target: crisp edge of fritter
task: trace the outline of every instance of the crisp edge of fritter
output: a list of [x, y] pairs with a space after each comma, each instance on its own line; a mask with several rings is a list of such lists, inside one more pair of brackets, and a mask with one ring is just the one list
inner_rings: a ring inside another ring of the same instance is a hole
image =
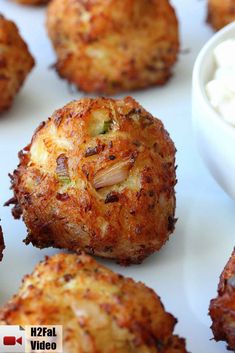
[[[24, 166], [27, 160], [27, 154], [31, 147], [33, 143], [35, 137], [38, 132], [45, 126], [46, 122], [42, 121], [39, 125], [34, 132], [30, 143], [25, 147], [18, 153], [19, 163], [17, 169], [14, 170], [12, 174], [8, 173], [11, 180], [11, 188], [14, 192], [14, 196], [3, 205], [8, 206], [13, 205], [11, 212], [14, 218], [17, 219], [24, 218], [23, 211], [22, 207], [18, 199], [16, 189], [20, 191], [20, 170], [22, 166]], [[123, 266], [128, 266], [132, 264], [140, 264], [149, 256], [160, 249], [169, 239], [170, 235], [174, 232], [175, 226], [176, 221], [177, 223], [177, 218], [175, 218], [176, 200], [175, 191], [173, 196], [174, 200], [174, 208], [172, 216], [169, 222], [168, 235], [165, 239], [161, 246], [157, 248], [153, 247], [146, 248], [145, 253], [141, 252], [136, 258], [128, 257], [110, 257], [111, 259], [115, 261], [119, 264]], [[59, 249], [66, 249], [66, 248], [58, 246], [58, 244], [54, 245], [48, 242], [39, 243], [35, 241], [35, 238], [31, 232], [30, 228], [27, 227], [27, 234], [26, 238], [24, 242], [27, 246], [30, 242], [35, 246], [41, 248], [53, 247]], [[71, 101], [63, 107], [55, 111], [51, 116], [49, 120], [69, 106], [75, 102]], [[167, 130], [164, 129], [165, 138], [170, 141], [173, 146], [174, 153], [177, 153], [173, 142]], [[85, 98], [85, 100], [94, 101], [102, 99], [109, 100], [114, 100], [111, 98], [99, 98]], [[135, 104], [139, 107], [141, 105], [132, 98], [128, 96], [122, 99], [127, 100], [131, 98]], [[82, 248], [80, 249], [69, 248], [70, 251], [74, 251], [80, 254], [83, 250]], [[91, 250], [87, 249], [86, 254], [95, 255], [91, 247]], [[96, 255], [102, 258], [107, 259], [109, 257], [98, 254]], [[153, 119], [155, 118], [142, 107], [145, 112]], [[176, 175], [175, 177], [175, 185], [177, 182]], [[164, 127], [161, 121], [156, 118], [161, 124]], [[175, 163], [175, 156], [174, 158], [174, 165]], [[28, 197], [25, 195], [25, 199]]]
[[[82, 68], [78, 71], [76, 65], [70, 65], [71, 62], [77, 60], [77, 53], [75, 52], [65, 50], [65, 45], [58, 45], [54, 44], [61, 41], [59, 40], [55, 41], [52, 34], [54, 30], [57, 36], [58, 34], [58, 29], [52, 29], [54, 27], [49, 25], [49, 17], [54, 18], [56, 13], [56, 9], [50, 10], [54, 5], [54, 1], [50, 1], [47, 17], [47, 31], [57, 55], [57, 61], [53, 66], [59, 77], [68, 81], [68, 82], [86, 93], [91, 93], [103, 94], [110, 97], [115, 94], [132, 91], [139, 91], [150, 87], [163, 86], [169, 81], [174, 74], [173, 68], [178, 59], [180, 46], [179, 29], [178, 19], [175, 8], [170, 1], [167, 1], [168, 12], [164, 12], [162, 15], [163, 18], [170, 14], [172, 16], [175, 27], [173, 32], [178, 34], [177, 38], [173, 41], [170, 41], [171, 45], [171, 56], [169, 55], [169, 51], [165, 53], [165, 57], [163, 59], [160, 54], [158, 59], [166, 65], [165, 69], [151, 69], [151, 63], [147, 65], [150, 69], [142, 68], [142, 72], [149, 71], [148, 76], [154, 77], [151, 71], [155, 71], [156, 78], [153, 81], [148, 78], [143, 79], [142, 75], [139, 76], [140, 68], [137, 68], [137, 72], [135, 75], [138, 79], [132, 82], [133, 68], [129, 69], [131, 77], [126, 74], [125, 79], [123, 76], [123, 72], [127, 71], [127, 65], [124, 65], [124, 68], [120, 72], [117, 80], [109, 78], [106, 81], [105, 76], [101, 79], [92, 75], [80, 75], [79, 79], [76, 72], [83, 72]], [[84, 44], [86, 47], [88, 42], [92, 42], [96, 36], [95, 26], [87, 34], [83, 34], [80, 39]], [[90, 61], [83, 52], [83, 50], [79, 50], [81, 61]], [[128, 54], [128, 58], [130, 55], [130, 62], [135, 61], [135, 57]], [[166, 35], [165, 43], [169, 41], [169, 39]], [[59, 54], [59, 52], [64, 50], [64, 54]], [[73, 56], [76, 58], [76, 60], [72, 60]], [[98, 24], [98, 34], [100, 33]], [[170, 27], [169, 22], [167, 27]], [[93, 6], [91, 2], [91, 9]], [[58, 21], [59, 24], [62, 21]]]
[[230, 23], [235, 19], [235, 11], [234, 11], [228, 6], [232, 7], [232, 4], [231, 4], [227, 6], [227, 3], [224, 2], [224, 9], [223, 6], [223, 2], [221, 2], [220, 6], [213, 5], [210, 1], [208, 1], [207, 8], [207, 12], [206, 23], [207, 23], [216, 31], [220, 30], [221, 29]]
[[12, 0], [18, 4], [25, 6], [30, 6], [37, 7], [44, 6], [48, 4], [50, 0], [35, 0], [37, 1], [31, 0], [33, 1], [27, 0]]
[[[10, 42], [3, 43], [3, 51], [4, 57], [6, 52], [6, 58], [11, 57], [12, 52], [17, 52], [18, 57], [20, 57], [19, 52], [19, 47], [24, 53], [25, 66], [27, 61], [27, 71], [23, 70], [21, 71], [25, 74], [19, 76], [17, 71], [13, 70], [14, 76], [11, 71], [11, 73], [8, 78], [9, 70], [7, 66], [5, 69], [5, 63], [3, 66], [3, 75], [5, 78], [5, 71], [7, 72], [6, 76], [7, 80], [7, 83], [11, 83], [10, 88], [6, 89], [7, 94], [4, 100], [0, 100], [0, 114], [4, 112], [9, 110], [12, 106], [14, 102], [16, 96], [23, 86], [29, 74], [30, 74], [36, 63], [28, 45], [28, 44], [22, 36], [20, 31], [16, 23], [6, 17], [0, 11], [0, 18], [3, 22], [3, 33], [6, 34], [10, 33], [14, 33], [16, 41], [15, 41], [13, 46], [10, 40]], [[15, 81], [13, 87], [12, 85], [12, 81]], [[0, 46], [2, 46], [2, 43], [0, 43]], [[14, 80], [11, 80], [13, 76]], [[7, 58], [5, 61], [8, 62]], [[4, 28], [6, 24], [6, 29]], [[4, 48], [6, 45], [6, 50]], [[18, 77], [18, 80], [15, 79]], [[14, 67], [14, 65], [10, 68]]]
[[[17, 320], [17, 312], [19, 309], [19, 313], [24, 312], [24, 301], [25, 299], [27, 304], [27, 296], [25, 290], [26, 286], [29, 297], [34, 298], [30, 293], [36, 289], [34, 280], [40, 283], [40, 277], [48, 274], [54, 269], [58, 278], [64, 278], [65, 282], [67, 282], [74, 278], [74, 273], [68, 271], [69, 267], [65, 267], [67, 256], [77, 258], [75, 265], [74, 271], [77, 271], [76, 266], [83, 268], [87, 266], [94, 270], [95, 276], [98, 276], [97, 280], [102, 284], [103, 281], [114, 285], [121, 281], [122, 288], [130, 287], [131, 293], [134, 294], [133, 289], [133, 285], [136, 286], [137, 294], [144, 291], [150, 295], [150, 304], [157, 299], [160, 306], [164, 313], [166, 321], [165, 324], [169, 324], [171, 328], [166, 340], [164, 343], [157, 340], [155, 342], [151, 329], [148, 336], [148, 330], [142, 334], [139, 329], [138, 314], [136, 318], [132, 318], [131, 322], [127, 321], [131, 325], [126, 327], [131, 333], [136, 323], [136, 330], [133, 331], [137, 336], [137, 341], [152, 347], [156, 347], [158, 352], [167, 353], [188, 353], [186, 346], [186, 340], [173, 332], [178, 321], [172, 314], [165, 310], [165, 307], [161, 300], [160, 296], [152, 289], [147, 286], [142, 282], [137, 282], [131, 278], [119, 274], [100, 264], [90, 256], [83, 252], [81, 255], [61, 253], [51, 256], [45, 256], [45, 260], [40, 261], [36, 266], [31, 274], [23, 277], [21, 285], [17, 294], [16, 294], [2, 307], [0, 307], [0, 325], [13, 324], [12, 318]], [[30, 324], [29, 322], [25, 323], [19, 322], [22, 326]], [[124, 323], [119, 327], [125, 327], [125, 314], [124, 317]], [[38, 288], [40, 295], [44, 292]], [[164, 333], [167, 327], [162, 327]], [[128, 310], [127, 302], [125, 305], [127, 310]], [[27, 316], [27, 307], [25, 312]], [[35, 313], [37, 313], [37, 309], [35, 308]], [[98, 271], [99, 267], [102, 271]], [[104, 309], [105, 312], [109, 312]]]
[[235, 323], [235, 311], [233, 307], [233, 303], [235, 302], [235, 246], [233, 252], [229, 260], [220, 276], [220, 281], [218, 287], [218, 296], [214, 299], [211, 300], [209, 308], [209, 315], [211, 316], [212, 322], [211, 328], [213, 332], [215, 341], [226, 341], [228, 344], [227, 349], [235, 351], [235, 329], [231, 330], [230, 321]]
[[5, 248], [4, 237], [3, 239], [3, 234], [1, 226], [0, 227], [0, 261], [2, 260], [3, 256], [3, 252]]

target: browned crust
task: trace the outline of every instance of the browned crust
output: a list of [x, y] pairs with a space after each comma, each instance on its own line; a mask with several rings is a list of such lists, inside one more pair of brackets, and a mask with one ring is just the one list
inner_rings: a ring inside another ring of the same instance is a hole
[[3, 256], [3, 252], [5, 248], [4, 237], [3, 239], [3, 234], [1, 226], [0, 227], [0, 261], [2, 260]]
[[[174, 186], [176, 182], [175, 167], [175, 147], [168, 134], [159, 120], [154, 118], [129, 96], [123, 100], [117, 100], [101, 98], [76, 101], [55, 112], [51, 118], [37, 129], [30, 144], [19, 154], [20, 164], [11, 177], [14, 196], [10, 203], [14, 204], [13, 215], [18, 219], [23, 212], [23, 217], [28, 229], [28, 235], [26, 242], [41, 248], [50, 246], [77, 251], [83, 250], [88, 253], [115, 260], [122, 264], [140, 263], [148, 256], [162, 247], [174, 229], [175, 221], [175, 195]], [[131, 168], [126, 182], [96, 191], [92, 183], [96, 172], [125, 159], [130, 160]], [[66, 156], [72, 183], [66, 191], [61, 192], [57, 176], [58, 158], [62, 153], [54, 138], [52, 144], [49, 135], [51, 129], [56, 131], [55, 136], [60, 136], [73, 146], [72, 151], [63, 152]], [[103, 109], [114, 119], [116, 131], [91, 138], [88, 131], [92, 114]], [[39, 167], [32, 160], [32, 148], [43, 142], [44, 150], [48, 151], [50, 156], [46, 169]], [[96, 145], [97, 154], [87, 157], [87, 150]], [[116, 156], [113, 161], [109, 156]]]
[[0, 324], [16, 325], [63, 325], [64, 349], [72, 353], [94, 353], [98, 352], [107, 353], [139, 353], [143, 352], [150, 353], [187, 353], [185, 346], [185, 340], [173, 334], [174, 328], [177, 321], [172, 315], [166, 312], [158, 296], [143, 284], [119, 275], [100, 265], [91, 258], [83, 255], [58, 254], [48, 258], [37, 266], [32, 274], [24, 278], [23, 283], [19, 291], [0, 311]]
[[48, 4], [50, 0], [14, 0], [15, 2], [25, 5], [39, 6]]
[[6, 19], [0, 14], [0, 93], [1, 91], [0, 100], [0, 112], [8, 109], [12, 104], [14, 98], [17, 93], [24, 82], [26, 77], [33, 67], [34, 65], [34, 60], [28, 49], [27, 45], [20, 35], [17, 26], [13, 22]]
[[235, 20], [235, 1], [233, 0], [208, 0], [208, 9], [207, 22], [216, 30], [218, 30]]
[[235, 351], [235, 248], [232, 255], [220, 277], [220, 282], [218, 288], [218, 295], [216, 299], [211, 300], [209, 311], [212, 321], [212, 330], [216, 341], [226, 341], [228, 344], [228, 349]]
[[176, 62], [179, 49], [178, 21], [174, 10], [168, 0], [155, 0], [147, 2], [143, 0], [124, 0], [120, 2], [113, 0], [78, 1], [68, 0], [54, 0], [49, 3], [47, 22], [48, 32], [57, 54], [58, 60], [55, 66], [60, 76], [75, 84], [79, 88], [86, 92], [93, 92], [111, 95], [119, 92], [139, 89], [150, 86], [165, 84], [172, 73], [172, 66]]

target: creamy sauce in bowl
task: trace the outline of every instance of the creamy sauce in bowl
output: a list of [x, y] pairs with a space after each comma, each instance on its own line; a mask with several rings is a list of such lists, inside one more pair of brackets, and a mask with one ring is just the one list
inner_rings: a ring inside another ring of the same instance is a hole
[[214, 56], [216, 67], [212, 80], [206, 84], [206, 92], [210, 102], [213, 107], [226, 122], [234, 126], [235, 126], [235, 39], [228, 39], [219, 44], [214, 50]]

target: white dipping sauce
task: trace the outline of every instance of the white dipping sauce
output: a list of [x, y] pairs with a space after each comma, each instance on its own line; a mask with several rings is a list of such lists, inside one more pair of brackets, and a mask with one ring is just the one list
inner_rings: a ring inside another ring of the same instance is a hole
[[219, 44], [214, 50], [214, 56], [217, 67], [212, 80], [206, 84], [206, 91], [211, 104], [224, 120], [234, 126], [235, 126], [235, 39], [229, 39]]

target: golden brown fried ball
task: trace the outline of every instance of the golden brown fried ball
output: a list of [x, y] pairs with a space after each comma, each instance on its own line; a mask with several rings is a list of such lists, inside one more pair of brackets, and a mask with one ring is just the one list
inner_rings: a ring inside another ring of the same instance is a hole
[[3, 252], [5, 248], [4, 240], [1, 225], [0, 227], [0, 261], [2, 260], [3, 256]]
[[219, 30], [220, 29], [231, 22], [235, 21], [235, 0], [208, 0], [208, 15], [207, 20], [215, 30]]
[[49, 6], [47, 21], [48, 32], [57, 54], [58, 60], [56, 68], [61, 77], [65, 78], [86, 92], [94, 92], [112, 94], [117, 92], [142, 88], [152, 85], [164, 84], [171, 75], [172, 66], [176, 61], [179, 48], [178, 22], [174, 10], [168, 0], [154, 0], [150, 1], [140, 0], [124, 0], [120, 1], [112, 0], [52, 0]]
[[42, 248], [51, 246], [75, 251], [84, 250], [89, 253], [116, 260], [121, 263], [139, 263], [150, 254], [161, 248], [174, 228], [175, 195], [174, 186], [176, 182], [175, 173], [175, 146], [160, 121], [154, 118], [130, 97], [121, 100], [100, 98], [75, 101], [56, 111], [48, 121], [43, 123], [35, 133], [30, 144], [19, 155], [20, 163], [12, 178], [12, 186], [15, 193], [15, 207], [13, 212], [16, 217], [22, 213], [29, 232], [26, 242]]
[[14, 0], [15, 2], [25, 5], [31, 5], [35, 6], [48, 4], [50, 0]]
[[34, 65], [34, 60], [30, 53], [26, 44], [23, 39], [22, 39], [16, 26], [13, 22], [6, 19], [0, 14], [0, 93], [0, 112], [1, 112], [9, 108], [12, 104], [14, 98], [17, 93], [22, 85], [26, 77], [31, 70]]
[[88, 256], [81, 256], [65, 254], [58, 254], [47, 259], [39, 264], [31, 275], [25, 277], [22, 285], [19, 291], [6, 306], [0, 309], [0, 324], [11, 325], [63, 325], [63, 337], [64, 351], [71, 353], [94, 353], [98, 352], [107, 353], [187, 353], [184, 340], [172, 334], [177, 320], [170, 314], [166, 313], [160, 299], [154, 292], [143, 284], [121, 276], [100, 265]]
[[235, 351], [235, 247], [233, 253], [222, 274], [221, 273], [220, 281], [218, 289], [218, 298], [211, 300], [209, 312], [213, 323], [212, 328], [214, 335], [216, 341], [226, 341], [228, 344], [228, 349]]

